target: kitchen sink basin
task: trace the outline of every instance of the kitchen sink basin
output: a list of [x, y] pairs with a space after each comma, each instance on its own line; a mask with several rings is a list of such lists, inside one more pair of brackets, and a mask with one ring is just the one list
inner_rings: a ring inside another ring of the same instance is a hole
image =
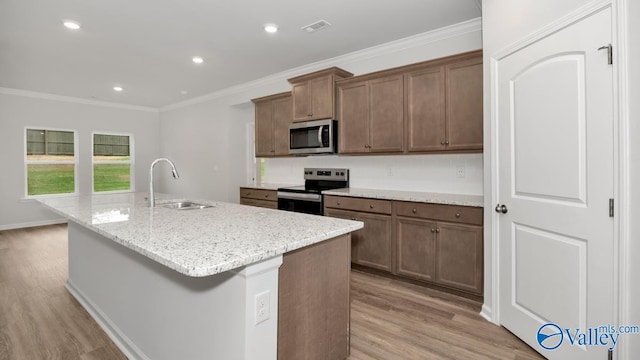
[[188, 210], [203, 209], [213, 207], [214, 205], [203, 204], [189, 201], [181, 201], [177, 202], [171, 202], [159, 204], [155, 205], [158, 207], [163, 207], [172, 209], [183, 210]]

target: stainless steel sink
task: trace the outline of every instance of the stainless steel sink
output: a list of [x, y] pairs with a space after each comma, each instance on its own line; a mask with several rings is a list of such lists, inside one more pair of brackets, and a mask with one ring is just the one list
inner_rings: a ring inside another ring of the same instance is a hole
[[156, 204], [157, 207], [163, 207], [172, 209], [183, 210], [188, 210], [203, 209], [212, 207], [215, 205], [212, 205], [197, 203], [189, 201], [180, 201], [178, 202], [167, 202], [169, 203]]

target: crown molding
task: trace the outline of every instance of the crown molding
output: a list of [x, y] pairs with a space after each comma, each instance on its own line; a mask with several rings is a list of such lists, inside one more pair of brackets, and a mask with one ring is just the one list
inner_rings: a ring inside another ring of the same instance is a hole
[[98, 106], [122, 109], [159, 113], [159, 109], [151, 107], [140, 106], [96, 100], [92, 100], [68, 96], [37, 92], [25, 90], [1, 87], [0, 88], [0, 94], [8, 95], [12, 95], [33, 98], [78, 104]]
[[173, 110], [217, 99], [222, 97], [236, 94], [278, 82], [285, 81], [290, 78], [340, 64], [350, 63], [389, 54], [407, 49], [423, 46], [427, 44], [462, 35], [483, 30], [481, 18], [476, 18], [467, 21], [397, 40], [339, 56], [298, 67], [252, 81], [230, 87], [201, 96], [159, 108], [160, 112]]

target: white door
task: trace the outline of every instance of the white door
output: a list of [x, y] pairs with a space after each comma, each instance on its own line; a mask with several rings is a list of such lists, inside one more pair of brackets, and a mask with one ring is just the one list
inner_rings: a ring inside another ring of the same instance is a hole
[[[608, 347], [582, 341], [581, 333], [588, 335], [587, 328], [614, 323], [613, 221], [609, 213], [609, 199], [613, 197], [614, 163], [613, 130], [613, 67], [608, 64], [607, 51], [597, 49], [611, 43], [611, 9], [607, 7], [575, 23], [497, 60], [498, 201], [506, 207], [507, 212], [498, 214], [500, 290], [499, 303], [501, 324], [548, 358], [567, 360], [606, 359]], [[548, 326], [539, 328], [549, 322], [558, 326]]]

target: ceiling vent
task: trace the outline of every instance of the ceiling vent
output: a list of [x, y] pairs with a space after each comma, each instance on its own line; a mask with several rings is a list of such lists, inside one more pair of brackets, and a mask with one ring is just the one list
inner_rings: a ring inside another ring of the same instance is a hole
[[302, 27], [301, 29], [309, 33], [312, 33], [322, 29], [324, 29], [331, 26], [331, 23], [330, 23], [325, 20], [320, 20], [318, 21], [313, 23]]

